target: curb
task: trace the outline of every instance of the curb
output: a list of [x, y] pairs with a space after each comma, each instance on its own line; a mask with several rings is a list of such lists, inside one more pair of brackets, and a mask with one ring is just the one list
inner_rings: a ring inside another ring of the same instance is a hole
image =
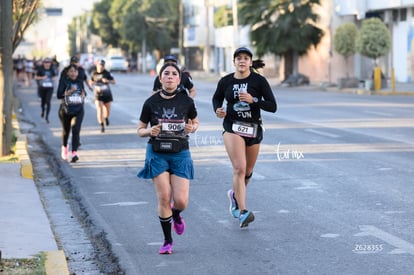
[[22, 178], [33, 179], [33, 173], [32, 164], [30, 160], [30, 158], [27, 151], [27, 136], [22, 134], [21, 133], [19, 124], [15, 114], [13, 112], [12, 119], [12, 128], [17, 130], [15, 134], [17, 139], [16, 144], [16, 148], [15, 152], [18, 157], [20, 164], [20, 168]]
[[46, 254], [46, 259], [45, 266], [46, 274], [51, 275], [69, 275], [68, 267], [64, 253], [61, 249], [56, 251], [51, 251], [45, 252]]
[[[12, 115], [12, 128], [16, 130], [15, 134], [17, 138], [16, 144], [16, 148], [15, 152], [19, 160], [20, 164], [20, 168], [21, 176], [28, 179], [33, 179], [33, 169], [31, 161], [28, 153], [27, 146], [27, 136], [21, 133], [19, 123], [14, 112]], [[49, 251], [45, 252], [46, 256], [45, 266], [46, 274], [49, 275], [70, 275], [65, 255], [63, 250], [58, 250], [56, 251]]]

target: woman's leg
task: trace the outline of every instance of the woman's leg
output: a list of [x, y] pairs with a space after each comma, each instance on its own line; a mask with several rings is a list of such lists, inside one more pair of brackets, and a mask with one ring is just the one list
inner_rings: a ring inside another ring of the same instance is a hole
[[109, 119], [111, 108], [111, 101], [107, 102], [104, 102], [103, 107], [102, 115], [102, 119], [106, 125], [107, 127], [109, 124]]
[[253, 172], [255, 164], [257, 160], [260, 148], [260, 144], [254, 144], [254, 145], [246, 147], [246, 165], [245, 184], [247, 187], [247, 183], [248, 184]]
[[166, 247], [167, 245], [171, 245], [173, 241], [171, 232], [172, 214], [171, 205], [170, 207], [172, 192], [172, 187], [170, 183], [170, 175], [168, 172], [164, 172], [159, 175], [153, 179], [154, 185], [156, 191], [158, 203], [158, 214], [164, 237], [164, 244], [161, 246], [160, 251], [161, 254], [168, 254], [172, 252], [170, 248]]
[[46, 90], [41, 88], [40, 90], [39, 88], [39, 93], [41, 100], [41, 117], [43, 118], [45, 113], [46, 97]]
[[45, 91], [45, 103], [46, 107], [45, 118], [48, 123], [49, 121], [49, 115], [51, 108], [51, 101], [53, 93], [53, 89], [47, 89], [47, 91]]
[[246, 166], [246, 147], [245, 142], [243, 138], [233, 133], [226, 132], [223, 134], [223, 138], [226, 150], [232, 164], [233, 169], [233, 173], [232, 182], [235, 198], [237, 201], [238, 206], [240, 210], [246, 209], [245, 199], [246, 197], [246, 188], [245, 184]]
[[172, 174], [171, 176], [172, 194], [173, 199], [174, 203], [174, 208], [181, 210], [181, 211], [187, 208], [189, 196], [189, 180]]
[[74, 123], [72, 127], [72, 152], [77, 152], [79, 146], [80, 140], [80, 135], [81, 127], [84, 115], [84, 110], [81, 111], [81, 112], [74, 117]]
[[102, 101], [96, 100], [95, 101], [95, 102], [97, 118], [98, 123], [101, 124], [103, 121], [103, 109], [104, 103]]
[[59, 117], [62, 127], [62, 145], [65, 147], [67, 147], [69, 134], [71, 125], [71, 118], [65, 114], [63, 109], [61, 106], [59, 109]]

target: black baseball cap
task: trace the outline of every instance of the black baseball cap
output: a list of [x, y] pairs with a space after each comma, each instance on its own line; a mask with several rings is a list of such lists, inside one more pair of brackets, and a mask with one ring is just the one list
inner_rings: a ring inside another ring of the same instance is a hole
[[237, 49], [236, 49], [234, 53], [233, 58], [235, 58], [241, 53], [245, 53], [249, 55], [251, 59], [253, 57], [253, 53], [247, 48], [245, 47], [241, 47]]
[[75, 63], [79, 62], [79, 60], [76, 56], [72, 56], [70, 60], [71, 63]]
[[171, 55], [166, 55], [164, 58], [164, 62], [168, 62], [171, 61], [177, 63], [178, 63], [177, 58], [173, 55], [169, 54]]

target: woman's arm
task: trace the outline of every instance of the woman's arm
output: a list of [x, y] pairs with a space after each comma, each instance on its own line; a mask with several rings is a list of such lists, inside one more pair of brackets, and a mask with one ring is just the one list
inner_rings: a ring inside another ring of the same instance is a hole
[[148, 123], [145, 123], [141, 121], [138, 122], [137, 132], [138, 136], [143, 137], [153, 137], [157, 136], [160, 132], [161, 126], [161, 124], [155, 125], [151, 127], [148, 127]]

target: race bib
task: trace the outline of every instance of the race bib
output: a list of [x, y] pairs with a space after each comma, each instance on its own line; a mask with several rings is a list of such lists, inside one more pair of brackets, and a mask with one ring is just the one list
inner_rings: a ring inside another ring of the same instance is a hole
[[100, 93], [104, 93], [109, 91], [109, 86], [105, 84], [101, 84], [103, 85], [99, 85], [95, 86], [95, 88], [96, 92]]
[[257, 134], [258, 124], [256, 123], [251, 123], [235, 121], [232, 125], [232, 131], [237, 134], [241, 136], [243, 136], [251, 138], [255, 138]]
[[184, 130], [185, 126], [185, 122], [179, 121], [180, 122], [172, 121], [161, 121], [161, 129], [162, 131], [171, 132], [180, 132]]
[[49, 79], [45, 79], [47, 80], [43, 80], [41, 83], [41, 86], [45, 88], [48, 88], [53, 87], [53, 82]]
[[77, 94], [73, 94], [65, 97], [65, 101], [67, 105], [76, 105], [81, 104], [83, 103], [83, 99], [81, 95]]

